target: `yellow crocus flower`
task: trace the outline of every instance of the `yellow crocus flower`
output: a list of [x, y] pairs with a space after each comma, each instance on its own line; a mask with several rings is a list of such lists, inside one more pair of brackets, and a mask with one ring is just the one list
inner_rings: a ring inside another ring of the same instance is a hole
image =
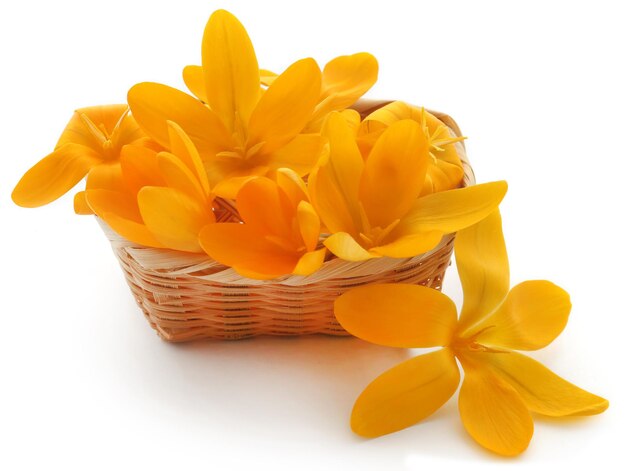
[[343, 327], [357, 337], [381, 345], [405, 348], [445, 347], [404, 362], [382, 374], [366, 387], [357, 400], [352, 411], [351, 426], [358, 435], [373, 437], [398, 431], [421, 421], [441, 407], [455, 392], [461, 379], [455, 358], [459, 360], [465, 374], [459, 394], [459, 411], [466, 430], [480, 445], [500, 455], [513, 456], [526, 450], [533, 434], [532, 412], [554, 417], [599, 414], [608, 407], [608, 401], [567, 382], [536, 361], [513, 350], [537, 350], [551, 343], [566, 326], [571, 306], [568, 294], [556, 285], [544, 280], [526, 281], [509, 290], [509, 268], [499, 212], [495, 212], [481, 222], [458, 233], [455, 245], [457, 263], [464, 293], [464, 302], [459, 320], [453, 300], [433, 289], [405, 284], [381, 284], [356, 288], [338, 298], [335, 304], [335, 314]]
[[190, 252], [202, 252], [198, 239], [199, 232], [206, 225], [215, 222], [210, 186], [198, 153], [190, 139], [176, 123], [168, 122], [168, 147], [171, 152], [158, 152], [138, 146], [127, 146], [123, 148], [119, 165], [110, 168], [107, 173], [99, 172], [87, 181], [86, 198], [87, 204], [117, 233], [129, 240], [145, 246], [161, 247]]
[[427, 138], [430, 158], [425, 180], [422, 188], [421, 195], [457, 188], [462, 181], [464, 170], [455, 145], [466, 137], [453, 135], [448, 127], [436, 117], [422, 108], [415, 107], [399, 101], [390, 103], [368, 115], [361, 124], [358, 130], [358, 143], [363, 154], [368, 155], [372, 145], [376, 142], [377, 137], [390, 125], [400, 120], [407, 119], [413, 120], [419, 124]]
[[[330, 112], [343, 110], [352, 105], [373, 86], [377, 79], [378, 73], [378, 63], [375, 57], [368, 53], [363, 52], [354, 54], [336, 57], [326, 64], [322, 72], [321, 88], [320, 95], [313, 114], [309, 122], [302, 132], [319, 132], [325, 118]], [[199, 99], [205, 103], [208, 103], [202, 67], [192, 65], [184, 67], [183, 78], [190, 91]], [[267, 87], [271, 85], [279, 75], [268, 70], [260, 69], [260, 83]]]
[[324, 242], [325, 246], [337, 256], [349, 261], [359, 261], [385, 256], [398, 258], [411, 257], [434, 248], [444, 235], [472, 225], [488, 215], [499, 205], [507, 190], [506, 181], [494, 182], [420, 196], [422, 191], [430, 160], [427, 136], [417, 122], [408, 119], [397, 121], [386, 128], [380, 135], [365, 160], [357, 144], [353, 119], [357, 112], [335, 113], [329, 115], [322, 133], [329, 140], [329, 152], [309, 177], [309, 188], [312, 202], [330, 236]]
[[49, 203], [59, 198], [72, 188], [89, 173], [92, 169], [103, 166], [107, 167], [119, 161], [121, 150], [124, 145], [145, 143], [147, 138], [128, 111], [128, 106], [122, 104], [87, 107], [76, 110], [61, 136], [53, 152], [44, 158], [27, 171], [16, 186], [12, 194], [13, 201], [18, 205], [24, 207], [38, 207]]
[[281, 169], [277, 172], [275, 181], [260, 176], [247, 182], [237, 194], [237, 208], [244, 223], [221, 223], [208, 225], [200, 232], [200, 244], [211, 257], [221, 263], [232, 267], [243, 276], [258, 279], [268, 279], [288, 274], [308, 275], [318, 270], [323, 264], [326, 252], [324, 247], [318, 248], [320, 232], [320, 219], [309, 202], [305, 184], [295, 172], [287, 169]]
[[243, 184], [252, 177], [271, 174], [279, 168], [287, 167], [302, 175], [307, 174], [319, 158], [325, 141], [317, 134], [300, 134], [313, 115], [320, 94], [321, 73], [316, 62], [310, 58], [297, 61], [278, 77], [266, 91], [261, 93], [260, 74], [256, 56], [251, 42], [242, 24], [231, 14], [222, 9], [212, 14], [206, 26], [202, 44], [202, 69], [206, 104], [182, 91], [156, 83], [140, 83], [131, 88], [128, 94], [128, 101], [134, 116], [144, 131], [162, 145], [167, 146], [167, 120], [176, 122], [190, 137], [200, 154], [215, 194], [227, 198], [234, 198]]

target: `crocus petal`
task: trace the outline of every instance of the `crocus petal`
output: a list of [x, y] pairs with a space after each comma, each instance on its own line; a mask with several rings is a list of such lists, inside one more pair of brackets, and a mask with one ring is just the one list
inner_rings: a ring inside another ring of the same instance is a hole
[[169, 128], [167, 122], [172, 121], [180, 125], [190, 138], [203, 158], [211, 158], [221, 151], [228, 150], [234, 147], [232, 136], [216, 114], [195, 98], [171, 87], [156, 83], [145, 82], [133, 86], [128, 93], [128, 101], [134, 117], [144, 131], [165, 148], [169, 148]]
[[298, 262], [298, 256], [284, 251], [261, 236], [245, 224], [231, 223], [210, 224], [201, 230], [199, 238], [202, 247], [213, 259], [225, 265], [232, 267], [241, 274], [245, 276], [264, 279], [292, 273]]
[[321, 79], [321, 74], [318, 66], [314, 60], [309, 58], [294, 63], [276, 79], [263, 95], [250, 117], [248, 141], [249, 145], [253, 145], [263, 142], [264, 144], [260, 151], [265, 154], [273, 152], [291, 141], [304, 127], [310, 118], [319, 95]]
[[111, 229], [124, 238], [137, 244], [149, 247], [162, 248], [164, 247], [147, 228], [144, 224], [131, 220], [126, 219], [113, 213], [104, 213], [99, 216], [108, 224]]
[[453, 354], [446, 348], [408, 360], [385, 372], [368, 385], [355, 402], [352, 412], [351, 421], [352, 430], [359, 435], [372, 438], [398, 431], [415, 424], [429, 416], [441, 407], [454, 394], [459, 382], [459, 372]]
[[227, 177], [214, 186], [213, 193], [217, 196], [226, 199], [235, 199], [242, 187], [250, 181], [255, 179], [258, 175], [265, 175], [267, 172], [267, 167], [262, 167], [254, 171], [253, 171], [251, 175], [241, 176], [235, 176]]
[[323, 265], [325, 258], [326, 252], [327, 252], [325, 248], [305, 253], [299, 260], [297, 264], [293, 270], [293, 274], [303, 276], [307, 276], [317, 271]]
[[305, 135], [297, 135], [294, 139], [284, 146], [272, 153], [268, 163], [271, 169], [288, 168], [294, 171], [301, 176], [307, 175], [318, 161], [322, 153], [326, 141], [322, 136], [311, 134]]
[[333, 234], [324, 241], [324, 245], [334, 254], [344, 260], [354, 262], [362, 261], [374, 258], [380, 257], [380, 255], [371, 252], [365, 249], [355, 241], [353, 237], [349, 234], [344, 232], [338, 232]]
[[506, 296], [509, 290], [509, 267], [507, 253], [502, 228], [501, 213], [497, 209], [480, 222], [458, 232], [455, 239], [455, 257], [463, 290], [463, 305], [459, 322], [459, 329], [467, 328], [494, 310]]
[[98, 189], [94, 189], [85, 191], [86, 198], [89, 205], [98, 216], [108, 224], [111, 229], [124, 238], [128, 240], [144, 246], [155, 247], [164, 247], [146, 227], [143, 223], [135, 197], [129, 194], [110, 190]]
[[269, 87], [274, 81], [278, 76], [278, 74], [274, 72], [265, 69], [261, 69], [259, 70], [260, 74], [260, 80], [261, 84], [267, 87]]
[[319, 217], [309, 202], [305, 201], [300, 201], [297, 207], [297, 213], [296, 215], [301, 237], [306, 247], [307, 251], [313, 251], [316, 247], [319, 239], [320, 231], [320, 226], [321, 226]]
[[186, 194], [191, 198], [201, 202], [205, 202], [208, 206], [207, 196], [202, 187], [190, 169], [176, 156], [166, 152], [158, 153], [158, 164], [167, 187], [174, 189]]
[[361, 123], [361, 119], [360, 115], [356, 110], [352, 109], [346, 109], [339, 112], [339, 113], [344, 119], [348, 125], [348, 126], [353, 132], [356, 138], [357, 136], [358, 130]]
[[538, 362], [524, 355], [514, 352], [499, 354], [480, 354], [496, 374], [516, 389], [530, 410], [544, 415], [556, 417], [590, 415], [598, 414], [606, 410], [609, 404], [607, 400], [584, 390], [563, 379]]
[[371, 248], [371, 252], [387, 257], [398, 258], [407, 258], [419, 255], [434, 249], [440, 242], [444, 234], [440, 232], [430, 232], [428, 233], [422, 233], [414, 235], [403, 236], [384, 245]]
[[264, 235], [275, 235], [286, 236], [291, 233], [292, 222], [290, 217], [295, 216], [296, 208], [292, 206], [287, 196], [277, 184], [268, 178], [258, 177], [247, 182], [237, 194], [237, 208], [243, 220], [250, 229]]
[[[158, 163], [157, 152], [149, 148], [133, 145], [128, 145], [123, 147], [120, 157], [121, 173], [120, 175], [124, 185], [131, 194], [136, 195], [143, 186], [165, 186], [165, 181], [162, 176]], [[92, 182], [92, 177], [93, 172], [90, 173], [87, 184], [88, 188], [92, 186], [92, 183], [94, 188], [104, 188], [113, 189], [110, 184], [104, 185], [103, 182], [98, 183]]]
[[[228, 129], [232, 132], [238, 131], [238, 122], [247, 123], [258, 100], [260, 92], [260, 84], [258, 63], [253, 46], [245, 29], [235, 16], [224, 10], [218, 10], [212, 14], [205, 28], [202, 44], [202, 67], [208, 104], [215, 113], [222, 118]], [[182, 128], [186, 128], [180, 121]]]
[[309, 189], [312, 202], [326, 227], [333, 233], [345, 231], [353, 234], [360, 225], [359, 185], [364, 165], [352, 131], [343, 117], [337, 113], [332, 113], [328, 118], [324, 127], [323, 134], [328, 138], [330, 146], [330, 152], [325, 161], [321, 163], [319, 168], [313, 171], [309, 179]]
[[364, 168], [359, 191], [360, 199], [372, 227], [386, 227], [394, 221], [401, 218], [415, 205], [415, 201], [421, 190], [424, 180], [428, 163], [428, 145], [424, 134], [418, 124], [409, 120], [404, 120], [393, 124], [381, 135], [369, 155]]
[[377, 79], [378, 73], [378, 63], [374, 56], [368, 53], [358, 53], [352, 55], [340, 56], [327, 63], [322, 74], [322, 86], [320, 100], [310, 123], [307, 127], [307, 131], [316, 131], [320, 129], [323, 119], [329, 112], [342, 110], [348, 107], [370, 89]]
[[294, 207], [297, 207], [300, 201], [309, 199], [308, 194], [308, 190], [305, 183], [299, 175], [291, 169], [285, 168], [281, 168], [276, 171], [275, 180], [277, 184], [286, 194]]
[[90, 148], [81, 145], [69, 143], [62, 146], [41, 160], [25, 173], [16, 186], [12, 193], [12, 198], [15, 204], [24, 207], [38, 207], [49, 203], [59, 198], [76, 185], [87, 173], [93, 167], [100, 163], [101, 159], [97, 153]]
[[475, 339], [478, 343], [519, 350], [535, 350], [545, 347], [555, 339], [566, 326], [571, 306], [570, 298], [566, 291], [551, 282], [543, 280], [534, 280], [521, 283], [512, 288], [500, 306], [491, 314], [473, 326], [463, 335], [468, 336], [477, 335]]
[[98, 216], [106, 220], [104, 215], [111, 214], [116, 215], [124, 219], [140, 223], [143, 223], [135, 198], [131, 195], [127, 193], [108, 189], [87, 189], [85, 192], [87, 203]]
[[181, 160], [193, 174], [200, 185], [205, 194], [210, 194], [210, 187], [206, 171], [196, 148], [191, 140], [181, 127], [176, 123], [169, 121], [168, 123], [169, 131], [170, 151]]
[[345, 293], [336, 299], [334, 306], [335, 315], [340, 324], [352, 335], [372, 343], [399, 348], [423, 348], [448, 345], [457, 320], [455, 303], [445, 295], [434, 289], [418, 285], [402, 284], [378, 284], [357, 287]]
[[90, 148], [98, 153], [102, 153], [102, 141], [96, 138], [85, 121], [83, 115], [97, 127], [102, 125], [105, 129], [107, 134], [111, 134], [121, 118], [128, 109], [128, 105], [124, 104], [115, 104], [89, 107], [77, 109], [74, 113], [60, 137], [55, 147], [57, 149], [67, 144], [78, 144]]
[[202, 67], [195, 65], [188, 65], [183, 70], [183, 79], [187, 87], [191, 93], [204, 103], [208, 103], [206, 92]]
[[352, 55], [340, 56], [335, 58], [326, 64], [323, 70], [322, 93], [324, 97], [329, 96], [333, 96], [333, 110], [340, 110], [348, 107], [364, 94], [373, 86], [377, 79], [378, 73], [378, 63], [375, 57], [368, 53], [357, 53]]
[[[444, 151], [437, 154], [454, 154], [459, 162], [458, 164], [450, 163], [440, 158], [430, 160], [423, 188], [420, 195], [425, 195], [457, 188], [460, 184], [463, 178], [464, 172], [462, 165], [455, 151], [449, 149], [452, 145], [444, 145]], [[448, 158], [453, 160], [453, 157]]]
[[120, 161], [114, 161], [112, 162], [106, 162], [93, 167], [88, 174], [86, 184], [86, 189], [104, 189], [124, 193], [128, 191], [123, 176], [122, 166]]
[[419, 198], [405, 218], [403, 218], [399, 226], [403, 234], [438, 231], [445, 233], [452, 233], [473, 225], [486, 217], [498, 207], [507, 190], [507, 185], [505, 181], [497, 181], [463, 188], [436, 193]]
[[480, 365], [471, 364], [462, 361], [465, 377], [459, 393], [459, 411], [464, 426], [468, 433], [481, 445], [491, 451], [506, 456], [514, 456], [519, 454], [527, 448], [532, 437], [534, 428], [532, 419], [527, 407], [518, 392], [510, 385], [499, 377]]
[[74, 210], [76, 214], [81, 215], [90, 215], [95, 214], [91, 208], [88, 203], [86, 198], [85, 191], [80, 191], [74, 195]]
[[190, 252], [202, 252], [198, 239], [198, 235], [202, 227], [214, 221], [210, 207], [180, 191], [172, 188], [144, 187], [138, 192], [138, 202], [141, 215], [146, 226], [159, 242], [165, 246], [172, 249]]
[[380, 125], [387, 127], [400, 120], [409, 119], [416, 121], [421, 122], [421, 109], [411, 106], [404, 102], [400, 101], [394, 101], [372, 112], [364, 119], [362, 132], [369, 132], [376, 131]]

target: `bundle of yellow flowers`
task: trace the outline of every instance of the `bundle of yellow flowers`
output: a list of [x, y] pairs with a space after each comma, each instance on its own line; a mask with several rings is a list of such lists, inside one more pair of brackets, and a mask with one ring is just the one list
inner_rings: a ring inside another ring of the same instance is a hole
[[[220, 9], [209, 18], [202, 42], [202, 65], [185, 66], [182, 76], [191, 94], [157, 83], [139, 83], [128, 90], [128, 104], [95, 106], [76, 110], [53, 151], [27, 171], [11, 194], [16, 205], [33, 208], [53, 202], [85, 178], [85, 188], [74, 196], [76, 214], [95, 214], [105, 227], [135, 296], [151, 323], [165, 339], [179, 341], [205, 337], [236, 338], [259, 334], [342, 333], [349, 332], [368, 341], [396, 347], [444, 347], [440, 350], [411, 360], [382, 375], [366, 389], [355, 405], [352, 423], [355, 432], [368, 437], [396, 431], [427, 417], [452, 395], [459, 382], [458, 357], [466, 373], [459, 400], [462, 418], [470, 434], [482, 445], [498, 453], [512, 455], [525, 450], [533, 430], [528, 410], [551, 415], [592, 414], [606, 409], [606, 401], [573, 386], [512, 349], [531, 350], [545, 346], [563, 330], [570, 309], [566, 292], [543, 280], [519, 285], [508, 294], [508, 269], [497, 209], [507, 190], [506, 181], [476, 184], [464, 154], [463, 136], [450, 118], [398, 101], [369, 105], [361, 99], [377, 80], [378, 62], [368, 52], [336, 57], [321, 69], [311, 57], [296, 61], [280, 74], [259, 68], [254, 48], [242, 24], [231, 14]], [[466, 301], [459, 321], [449, 298], [438, 292], [457, 231], [457, 258]]]

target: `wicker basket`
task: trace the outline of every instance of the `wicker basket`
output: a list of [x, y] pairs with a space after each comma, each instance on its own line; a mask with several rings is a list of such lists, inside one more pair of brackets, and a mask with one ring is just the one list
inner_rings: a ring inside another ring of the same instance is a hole
[[[408, 259], [379, 258], [357, 263], [334, 259], [327, 261], [319, 271], [308, 277], [289, 276], [263, 281], [244, 278], [231, 269], [215, 262], [206, 255], [143, 247], [123, 239], [99, 220], [104, 231], [123, 270], [129, 286], [139, 306], [152, 326], [163, 339], [174, 343], [204, 338], [239, 339], [261, 335], [304, 335], [311, 334], [348, 335], [337, 322], [333, 313], [333, 302], [341, 294], [353, 287], [369, 283], [396, 282], [419, 284], [440, 289], [453, 250], [454, 234], [446, 235], [438, 246], [430, 252]], [[475, 183], [473, 172], [467, 160], [463, 143], [456, 143], [457, 149], [465, 168], [464, 187]], [[234, 208], [224, 201], [218, 213], [218, 220], [228, 220], [233, 217]], [[460, 135], [459, 127], [448, 115], [431, 111], [456, 134]], [[358, 111], [366, 114], [388, 102], [360, 102]]]

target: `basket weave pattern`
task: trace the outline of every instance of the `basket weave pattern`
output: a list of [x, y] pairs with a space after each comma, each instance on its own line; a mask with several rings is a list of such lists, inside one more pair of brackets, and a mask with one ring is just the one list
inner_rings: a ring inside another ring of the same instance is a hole
[[[171, 250], [143, 247], [122, 238], [100, 221], [102, 227], [122, 268], [129, 286], [139, 306], [152, 326], [163, 339], [174, 343], [204, 338], [238, 339], [262, 335], [304, 335], [311, 334], [348, 335], [337, 322], [333, 313], [333, 301], [340, 295], [353, 287], [372, 283], [399, 282], [417, 284], [440, 289], [453, 250], [454, 234], [446, 235], [438, 246], [430, 252], [407, 259], [380, 258], [359, 262], [347, 262], [336, 258], [326, 261], [319, 271], [307, 277], [287, 275], [273, 280], [253, 280], [240, 276], [232, 269], [219, 264], [204, 254], [192, 254]], [[467, 161], [463, 143], [456, 143], [457, 150], [463, 162], [465, 171], [463, 186], [475, 184], [473, 172]], [[216, 210], [217, 219], [221, 221], [236, 219], [236, 212], [231, 203], [222, 202]], [[439, 113], [433, 113], [446, 124], [455, 135], [461, 135], [458, 126], [449, 116]]]

